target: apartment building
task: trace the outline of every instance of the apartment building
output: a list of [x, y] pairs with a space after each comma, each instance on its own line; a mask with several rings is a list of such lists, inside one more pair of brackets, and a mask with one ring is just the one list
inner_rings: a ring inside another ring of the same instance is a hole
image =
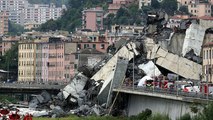
[[64, 7], [56, 7], [52, 2], [50, 5], [46, 4], [29, 4], [27, 0], [0, 0], [0, 11], [5, 11], [7, 12], [9, 16], [9, 20], [13, 21], [15, 23], [19, 24], [24, 25], [24, 23], [35, 22], [41, 24], [45, 22], [50, 19], [54, 19], [54, 20], [60, 17], [62, 13], [63, 9], [66, 9], [65, 5], [61, 5]]
[[19, 57], [18, 64], [18, 81], [26, 81], [31, 82], [35, 81], [36, 77], [36, 58], [35, 60], [36, 52], [36, 44], [32, 42], [26, 43], [24, 43], [20, 42], [19, 45], [19, 54], [18, 59]]
[[64, 68], [63, 63], [64, 61], [63, 56], [64, 52], [63, 48], [63, 44], [60, 39], [56, 38], [52, 38], [46, 39], [47, 38], [43, 39], [37, 39], [29, 42], [29, 40], [27, 41], [21, 41], [19, 44], [19, 52], [18, 77], [18, 81], [24, 81], [43, 82], [48, 82], [53, 81], [51, 82], [59, 81], [64, 77], [63, 72]]
[[213, 82], [213, 69], [212, 71], [213, 65], [213, 42], [209, 42], [207, 43], [202, 46], [203, 48], [202, 55], [203, 53], [203, 66], [202, 64], [203, 68], [203, 73], [204, 81], [211, 82]]
[[195, 4], [197, 3], [192, 3], [188, 5], [188, 10], [190, 14], [191, 12], [191, 14], [199, 17], [204, 16], [211, 16], [211, 4], [207, 2], [203, 2], [205, 3], [199, 3]]
[[64, 79], [64, 42], [62, 42], [60, 38], [54, 38], [54, 37], [49, 39], [49, 59], [47, 64], [48, 68], [48, 73], [49, 71], [48, 77], [49, 81], [59, 81]]
[[0, 51], [1, 53], [1, 55], [5, 55], [6, 52], [10, 49], [11, 49], [12, 46], [19, 42], [20, 38], [21, 37], [15, 36], [6, 36], [2, 37], [2, 43], [1, 41], [2, 46], [2, 50]]
[[35, 22], [39, 24], [41, 24], [47, 21], [48, 20], [53, 19], [55, 20], [61, 16], [62, 12], [62, 8], [60, 7], [56, 7], [55, 4], [51, 3], [50, 5], [46, 4], [28, 4], [28, 5], [24, 10], [25, 19], [25, 23]]
[[103, 28], [103, 20], [104, 12], [102, 8], [100, 7], [95, 7], [97, 8], [92, 8], [85, 10], [82, 11], [82, 28], [85, 29], [89, 29], [93, 31], [95, 31], [102, 30]]
[[14, 22], [19, 24], [23, 24], [24, 23], [24, 19], [23, 15], [24, 17], [23, 11], [24, 13], [24, 8], [28, 5], [28, 1], [26, 0], [0, 0], [0, 11], [5, 11], [7, 12], [9, 16], [9, 20], [13, 21]]
[[137, 0], [113, 0], [111, 4], [109, 4], [108, 11], [108, 13], [111, 13], [116, 14], [118, 10], [123, 6], [121, 5], [129, 5], [129, 4], [134, 2], [135, 1]]
[[8, 33], [8, 21], [9, 19], [8, 18], [9, 16], [7, 12], [3, 11], [1, 12], [0, 13], [0, 27], [1, 25], [0, 30], [0, 35], [3, 35]]
[[144, 6], [151, 6], [151, 0], [139, 0], [139, 9], [140, 9]]
[[113, 4], [129, 4], [135, 1], [136, 0], [113, 0]]

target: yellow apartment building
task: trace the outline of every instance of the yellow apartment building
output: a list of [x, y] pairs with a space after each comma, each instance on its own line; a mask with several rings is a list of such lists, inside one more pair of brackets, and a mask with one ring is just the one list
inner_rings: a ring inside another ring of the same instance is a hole
[[36, 58], [35, 60], [36, 50], [36, 44], [32, 42], [31, 43], [27, 42], [29, 43], [25, 42], [27, 43], [19, 43], [18, 51], [19, 55], [18, 66], [18, 81], [25, 81], [29, 82], [31, 81], [35, 81], [35, 69], [36, 65], [35, 62]]

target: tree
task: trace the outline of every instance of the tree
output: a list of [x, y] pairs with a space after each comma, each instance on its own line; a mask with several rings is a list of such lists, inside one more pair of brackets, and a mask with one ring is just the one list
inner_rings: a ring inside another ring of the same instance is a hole
[[127, 9], [122, 7], [117, 11], [116, 17], [119, 18], [124, 16], [128, 16], [129, 18], [129, 13]]
[[165, 10], [166, 13], [170, 15], [174, 15], [174, 13], [177, 9], [177, 0], [163, 0], [161, 3], [161, 8]]
[[22, 34], [23, 31], [24, 33], [24, 27], [18, 24], [16, 24], [11, 21], [9, 21], [8, 24], [8, 34], [11, 35], [18, 35]]
[[104, 26], [106, 29], [110, 29], [111, 25], [114, 24], [115, 14], [112, 13], [108, 14], [106, 18], [105, 17], [103, 21], [105, 26]]
[[6, 70], [6, 72], [9, 68], [10, 73], [11, 71], [9, 78], [10, 76], [13, 80], [17, 78], [18, 68], [18, 43], [16, 43], [12, 45], [11, 49], [10, 49], [7, 51], [6, 51], [5, 55], [0, 57], [1, 62], [0, 63], [0, 69]]
[[151, 0], [151, 7], [155, 9], [161, 8], [160, 7], [160, 2], [159, 4], [158, 0]]
[[179, 11], [185, 14], [186, 14], [190, 13], [188, 11], [188, 7], [186, 6], [180, 6]]

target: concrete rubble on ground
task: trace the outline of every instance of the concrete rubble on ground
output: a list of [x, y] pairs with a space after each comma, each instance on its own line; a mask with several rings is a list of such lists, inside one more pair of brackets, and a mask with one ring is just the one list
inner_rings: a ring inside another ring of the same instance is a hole
[[[144, 79], [154, 79], [152, 78], [163, 74], [170, 79], [175, 79], [179, 76], [186, 79], [200, 80], [200, 76], [202, 72], [202, 65], [201, 67], [202, 60], [200, 56], [201, 48], [205, 33], [205, 29], [202, 29], [198, 24], [191, 24], [187, 31], [184, 39], [181, 43], [176, 40], [177, 33], [171, 29], [164, 28], [165, 14], [160, 14], [161, 17], [155, 18], [161, 13], [155, 13], [153, 16], [151, 13], [147, 19], [147, 27], [144, 28], [144, 32], [137, 36], [129, 39], [121, 45], [115, 48], [115, 45], [110, 46], [108, 51], [112, 51], [109, 58], [105, 59], [99, 63], [97, 68], [92, 74], [87, 72], [91, 72], [89, 69], [80, 71], [57, 95], [50, 95], [45, 91], [35, 97], [29, 104], [30, 108], [42, 109], [48, 110], [48, 116], [55, 117], [60, 117], [69, 114], [75, 114], [79, 116], [96, 115], [100, 116], [108, 113], [108, 108], [112, 105], [113, 97], [113, 88], [121, 87], [124, 82], [128, 86], [136, 85], [143, 86], [144, 84]], [[38, 113], [38, 116], [46, 116], [46, 113]], [[179, 47], [171, 44], [178, 42]], [[165, 68], [168, 72], [165, 74]], [[175, 53], [176, 49], [179, 53]], [[173, 49], [166, 49], [171, 48]]]

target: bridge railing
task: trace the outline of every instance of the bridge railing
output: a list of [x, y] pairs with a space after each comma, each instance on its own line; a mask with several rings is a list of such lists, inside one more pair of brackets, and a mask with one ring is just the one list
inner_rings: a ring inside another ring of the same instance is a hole
[[60, 85], [46, 84], [28, 84], [24, 83], [26, 84], [20, 83], [0, 83], [0, 88], [10, 88], [17, 89], [15, 88], [20, 89], [18, 88], [27, 89], [61, 89], [66, 85]]
[[119, 88], [119, 89], [121, 88], [122, 89], [136, 91], [138, 92], [153, 93], [168, 95], [179, 97], [187, 97], [196, 98], [200, 99], [213, 100], [213, 95], [211, 94], [207, 94], [199, 92], [185, 92], [181, 90], [174, 88], [173, 89], [167, 88], [152, 87], [148, 87], [144, 86], [146, 87], [130, 86], [126, 86], [124, 85]]

